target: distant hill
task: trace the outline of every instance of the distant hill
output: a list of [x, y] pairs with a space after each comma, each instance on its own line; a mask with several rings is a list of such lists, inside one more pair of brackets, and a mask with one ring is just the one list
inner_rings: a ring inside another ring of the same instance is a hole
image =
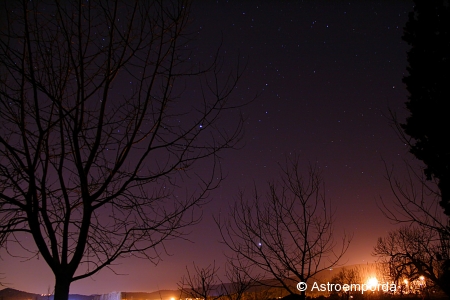
[[[6, 288], [2, 290], [0, 290], [0, 300], [53, 300], [53, 296], [45, 296], [38, 294], [30, 293], [10, 288]], [[94, 300], [94, 298], [98, 296], [96, 295], [86, 296], [84, 295], [72, 294], [69, 296], [69, 300]]]
[[[147, 300], [159, 300], [164, 299], [164, 300], [173, 298], [174, 299], [179, 299], [180, 297], [180, 292], [176, 290], [159, 290], [161, 291], [149, 292], [120, 292], [121, 296], [121, 299], [132, 300], [138, 300], [142, 299]], [[115, 299], [111, 299], [110, 297], [106, 297], [111, 294], [104, 294], [106, 295], [101, 295], [99, 300], [117, 300]], [[93, 300], [97, 300], [99, 299], [95, 299]]]
[[2, 290], [0, 290], [0, 299], [3, 300], [29, 300], [33, 299], [44, 300], [42, 296], [38, 294], [35, 294], [17, 290], [10, 288], [6, 288]]
[[[180, 295], [180, 292], [176, 290], [162, 290], [154, 292], [114, 292], [106, 294], [98, 295], [89, 295], [69, 294], [69, 300], [115, 300], [119, 299], [136, 300], [143, 299], [148, 300], [175, 299], [179, 299]], [[0, 291], [0, 300], [53, 300], [53, 296], [43, 295], [31, 293], [26, 292], [10, 288], [6, 288]]]

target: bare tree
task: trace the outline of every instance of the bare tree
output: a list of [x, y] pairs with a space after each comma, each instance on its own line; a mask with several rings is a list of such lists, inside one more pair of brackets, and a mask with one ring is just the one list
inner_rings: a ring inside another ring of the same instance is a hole
[[374, 250], [374, 254], [382, 258], [389, 266], [389, 270], [392, 280], [399, 284], [404, 280], [413, 281], [422, 276], [441, 288], [446, 294], [450, 295], [449, 283], [450, 267], [450, 236], [449, 219], [441, 210], [436, 200], [440, 198], [440, 192], [437, 182], [425, 180], [422, 168], [417, 170], [407, 162], [406, 164], [407, 174], [405, 178], [399, 179], [394, 175], [393, 170], [386, 168], [386, 172], [394, 197], [392, 202], [387, 202], [382, 199], [380, 207], [387, 218], [404, 226], [391, 232], [385, 237], [379, 238]]
[[243, 299], [245, 294], [250, 291], [251, 288], [256, 288], [260, 286], [258, 282], [260, 278], [253, 276], [249, 276], [249, 273], [252, 274], [251, 267], [247, 265], [242, 265], [243, 262], [238, 260], [229, 259], [226, 265], [225, 276], [228, 282], [222, 284], [225, 296], [230, 300], [239, 300]]
[[[297, 294], [296, 286], [299, 281], [305, 282], [321, 271], [337, 265], [339, 260], [348, 248], [350, 240], [345, 234], [338, 246], [334, 240], [333, 219], [330, 202], [325, 198], [323, 190], [323, 181], [317, 168], [309, 167], [309, 172], [305, 177], [300, 173], [298, 160], [293, 160], [288, 162], [283, 170], [280, 179], [269, 184], [266, 197], [262, 197], [255, 187], [254, 198], [249, 201], [243, 192], [239, 195], [239, 199], [233, 208], [229, 219], [225, 221], [219, 219], [217, 222], [221, 230], [223, 241], [235, 254], [238, 260], [242, 261], [258, 270], [257, 276], [273, 279], [277, 282], [273, 286], [283, 287], [291, 294]], [[257, 279], [260, 284], [269, 285], [269, 281]], [[305, 299], [305, 290], [300, 295]], [[249, 272], [250, 277], [255, 276]]]
[[[351, 285], [352, 284], [362, 284], [363, 280], [362, 275], [359, 269], [355, 268], [347, 268], [343, 267], [339, 272], [339, 273], [334, 276], [331, 280], [332, 283], [339, 284], [342, 286], [345, 284]], [[345, 290], [341, 290], [336, 293], [341, 297], [339, 298], [348, 300], [351, 296], [356, 299], [361, 299], [363, 295], [360, 291]]]
[[[12, 1], [4, 10], [6, 26], [0, 31], [0, 245], [7, 248], [11, 242], [21, 241], [21, 234], [31, 234], [36, 248], [22, 245], [45, 260], [55, 275], [55, 300], [67, 299], [71, 282], [90, 276], [111, 265], [116, 259], [132, 255], [157, 263], [165, 240], [183, 236], [183, 228], [198, 221], [200, 216], [193, 210], [204, 203], [209, 191], [217, 186], [221, 179], [218, 157], [220, 150], [234, 147], [241, 136], [242, 121], [239, 116], [226, 115], [228, 126], [235, 120], [234, 126], [223, 127], [221, 116], [230, 108], [237, 108], [230, 100], [230, 94], [240, 76], [239, 65], [233, 73], [220, 68], [223, 64], [214, 53], [209, 57], [210, 64], [204, 67], [193, 62], [190, 44], [191, 36], [186, 34], [189, 22], [189, 2], [184, 0], [162, 1], [74, 1]], [[181, 97], [188, 87], [191, 93], [188, 99]], [[196, 168], [198, 161], [204, 161], [202, 168]]]
[[380, 257], [381, 261], [387, 265], [390, 279], [395, 283], [400, 293], [408, 292], [410, 285], [419, 282], [417, 288], [420, 288], [420, 284], [424, 284], [428, 281], [427, 287], [439, 286], [445, 293], [447, 282], [442, 282], [442, 261], [438, 258], [441, 252], [440, 245], [440, 236], [431, 230], [416, 226], [406, 226], [394, 231], [389, 232], [388, 236], [378, 239], [377, 244], [374, 249], [374, 255]]
[[219, 278], [218, 273], [219, 267], [216, 267], [215, 262], [206, 267], [202, 268], [193, 263], [193, 267], [190, 272], [189, 267], [186, 267], [186, 275], [182, 277], [181, 281], [178, 284], [181, 294], [194, 299], [199, 298], [203, 300], [214, 300], [218, 299], [224, 295], [224, 291], [222, 287], [222, 282]]
[[224, 280], [220, 279], [219, 272], [220, 267], [216, 267], [215, 262], [204, 268], [202, 268], [193, 263], [193, 268], [190, 269], [186, 266], [186, 275], [182, 277], [182, 278], [178, 285], [182, 295], [192, 298], [209, 299], [216, 299], [224, 297], [230, 300], [239, 300], [243, 299], [245, 293], [249, 291], [249, 289], [256, 286], [256, 281], [247, 275], [248, 270], [245, 266], [233, 264], [235, 263], [229, 260], [226, 264]]

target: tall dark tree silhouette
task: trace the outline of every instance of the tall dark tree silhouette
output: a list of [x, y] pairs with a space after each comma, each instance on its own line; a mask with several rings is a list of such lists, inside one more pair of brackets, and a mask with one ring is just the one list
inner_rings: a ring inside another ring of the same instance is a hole
[[410, 115], [401, 127], [409, 138], [405, 139], [409, 142], [411, 152], [418, 159], [424, 162], [426, 166], [425, 173], [428, 179], [436, 178], [441, 192], [440, 204], [443, 208], [446, 214], [450, 216], [450, 146], [448, 139], [449, 114], [448, 103], [450, 96], [450, 6], [449, 0], [434, 0], [430, 1], [416, 0], [413, 12], [409, 14], [409, 19], [404, 29], [404, 34], [403, 38], [411, 47], [408, 53], [408, 74], [403, 80], [410, 94], [406, 107], [410, 111]]
[[[224, 64], [214, 54], [204, 59], [211, 63], [204, 68], [192, 62], [193, 58], [189, 44], [191, 36], [186, 35], [189, 19], [189, 1], [80, 1], [13, 1], [3, 8], [4, 17], [0, 35], [0, 246], [7, 248], [11, 243], [20, 242], [22, 246], [45, 260], [55, 275], [55, 299], [67, 300], [71, 283], [90, 276], [111, 265], [117, 259], [134, 255], [156, 263], [164, 250], [163, 241], [183, 235], [185, 227], [198, 221], [199, 215], [193, 210], [204, 203], [209, 191], [217, 186], [221, 178], [217, 161], [220, 150], [234, 147], [241, 136], [241, 116], [221, 118], [224, 113], [238, 111], [235, 104], [230, 103], [230, 94], [240, 76], [239, 67], [228, 73], [219, 67]], [[24, 243], [23, 234], [30, 234], [34, 244]], [[182, 97], [188, 87], [190, 92], [189, 97]], [[201, 168], [196, 168], [198, 161], [205, 161]], [[228, 126], [222, 126], [224, 118]]]

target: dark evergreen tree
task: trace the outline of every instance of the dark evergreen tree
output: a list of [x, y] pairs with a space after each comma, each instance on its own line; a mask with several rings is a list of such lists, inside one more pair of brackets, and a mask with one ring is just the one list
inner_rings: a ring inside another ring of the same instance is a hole
[[450, 216], [450, 143], [448, 143], [450, 118], [447, 103], [450, 99], [450, 0], [415, 0], [414, 11], [410, 13], [408, 21], [406, 25], [403, 38], [411, 47], [408, 53], [408, 74], [403, 80], [410, 94], [406, 106], [411, 114], [401, 126], [404, 131], [410, 138], [410, 151], [418, 159], [424, 162], [426, 166], [425, 173], [428, 180], [435, 179], [441, 192], [441, 198], [440, 205], [444, 208], [445, 214]]

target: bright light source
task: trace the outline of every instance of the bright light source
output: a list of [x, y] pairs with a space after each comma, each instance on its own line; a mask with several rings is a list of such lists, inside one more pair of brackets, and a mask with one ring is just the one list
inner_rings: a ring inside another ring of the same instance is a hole
[[420, 276], [419, 279], [422, 281], [424, 281], [425, 277], [424, 279], [424, 276]]
[[368, 279], [367, 284], [368, 288], [370, 289], [377, 286], [378, 284], [378, 279], [377, 281], [376, 277], [372, 277]]
[[408, 280], [406, 279], [405, 278], [403, 282], [405, 285], [408, 284]]

